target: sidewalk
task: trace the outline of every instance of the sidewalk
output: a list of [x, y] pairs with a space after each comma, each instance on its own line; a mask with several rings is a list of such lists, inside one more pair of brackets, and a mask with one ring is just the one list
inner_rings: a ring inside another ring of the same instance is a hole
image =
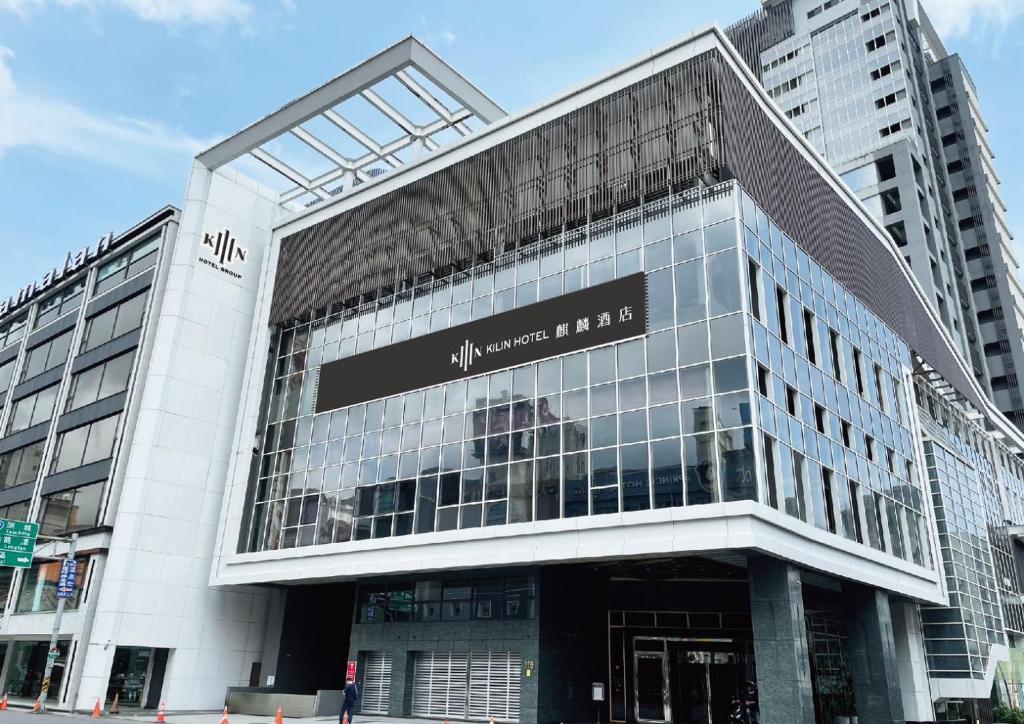
[[[68, 724], [68, 719], [73, 718], [90, 720], [91, 713], [83, 711], [72, 714], [66, 712], [49, 710], [45, 715], [33, 714], [29, 709], [14, 708], [0, 712], [0, 724]], [[220, 724], [221, 710], [207, 712], [186, 712], [180, 713], [170, 712], [166, 714], [167, 724]], [[438, 720], [426, 720], [386, 717], [375, 715], [356, 715], [355, 720], [358, 724], [439, 724]], [[154, 724], [157, 715], [156, 711], [147, 710], [142, 712], [121, 713], [117, 715], [104, 714], [102, 719], [114, 722], [132, 722], [136, 724]], [[229, 715], [230, 724], [273, 724], [274, 716], [256, 716], [235, 713]], [[333, 724], [337, 722], [337, 717], [317, 717], [295, 718], [285, 716], [285, 724]]]

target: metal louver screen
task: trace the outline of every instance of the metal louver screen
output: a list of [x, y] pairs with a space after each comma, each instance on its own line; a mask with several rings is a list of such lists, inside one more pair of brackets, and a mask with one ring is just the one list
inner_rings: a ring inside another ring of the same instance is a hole
[[497, 720], [515, 721], [519, 719], [520, 711], [520, 684], [521, 654], [512, 652], [473, 652], [470, 659], [469, 719], [488, 719], [493, 716]]
[[412, 716], [439, 718], [486, 720], [492, 717], [504, 721], [518, 721], [520, 714], [521, 689], [520, 684], [521, 656], [518, 652], [475, 652], [471, 654], [450, 652], [417, 652], [415, 656], [412, 705]]
[[389, 714], [389, 702], [391, 689], [392, 657], [390, 653], [370, 651], [366, 653], [363, 672], [363, 679], [361, 695], [361, 713]]

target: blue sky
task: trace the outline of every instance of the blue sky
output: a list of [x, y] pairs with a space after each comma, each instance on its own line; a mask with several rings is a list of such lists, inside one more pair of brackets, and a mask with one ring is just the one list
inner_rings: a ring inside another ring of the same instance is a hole
[[[246, 125], [413, 32], [505, 108], [513, 113], [712, 20], [725, 25], [757, 9], [759, 0], [628, 0], [520, 0], [510, 3], [459, 0], [356, 2], [285, 0], [0, 0], [0, 294], [9, 294], [60, 261], [66, 251], [81, 247], [107, 231], [119, 232], [166, 204], [181, 205], [190, 159], [198, 150]], [[981, 96], [1012, 226], [1019, 231], [1024, 209], [1024, 103], [1016, 92], [1024, 74], [1024, 0], [924, 0], [948, 46], [965, 57]]]

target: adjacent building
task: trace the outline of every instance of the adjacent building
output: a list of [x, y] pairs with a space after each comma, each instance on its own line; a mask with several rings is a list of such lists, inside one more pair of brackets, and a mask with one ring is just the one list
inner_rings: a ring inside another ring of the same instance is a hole
[[[67, 602], [60, 628], [48, 705], [59, 708], [90, 709], [97, 697], [105, 707], [117, 696], [122, 707], [156, 707], [165, 697], [187, 709], [216, 703], [228, 685], [249, 684], [251, 664], [261, 652], [266, 596], [258, 592], [216, 592], [206, 586], [221, 493], [198, 474], [208, 466], [216, 437], [215, 410], [226, 385], [213, 364], [197, 370], [190, 386], [191, 404], [179, 396], [168, 402], [166, 383], [158, 374], [162, 358], [185, 355], [195, 336], [181, 337], [167, 320], [210, 319], [211, 314], [196, 306], [191, 313], [178, 302], [184, 265], [175, 260], [181, 212], [168, 206], [117, 236], [111, 234], [67, 256], [62, 263], [0, 304], [0, 518], [39, 522], [40, 540], [30, 569], [1, 568], [0, 687], [14, 700], [34, 700], [40, 691], [53, 629], [60, 561], [75, 533], [78, 588]], [[176, 440], [186, 441], [193, 457], [189, 465], [169, 465], [163, 451]], [[180, 425], [153, 426], [152, 410], [170, 408], [182, 413]], [[223, 289], [211, 293], [209, 305], [227, 305], [230, 299]]]
[[[845, 181], [887, 231], [970, 364], [981, 387], [991, 389], [991, 400], [1018, 427], [1023, 420], [1020, 384], [1015, 371], [1022, 346], [1019, 268], [1015, 258], [977, 93], [960, 57], [948, 54], [919, 3], [908, 0], [872, 2], [787, 0], [763, 3], [762, 10], [729, 29], [765, 89], [792, 123], [840, 173]], [[987, 697], [997, 672], [996, 663], [1007, 658], [1001, 647], [1021, 637], [1017, 589], [1012, 575], [998, 574], [985, 583], [974, 574], [991, 566], [972, 553], [973, 565], [964, 566], [961, 549], [943, 547], [951, 591], [1002, 587], [1003, 621], [988, 618], [981, 628], [970, 614], [958, 622], [967, 632], [954, 635], [949, 627], [951, 610], [922, 612], [929, 638], [929, 667], [933, 694], [940, 702]], [[1006, 539], [1007, 524], [1020, 523], [1017, 512], [1006, 507], [1007, 495], [991, 490], [964, 498], [958, 488], [933, 481], [936, 510], [966, 513], [972, 498], [988, 503], [973, 512], [983, 551], [987, 546], [996, 568], [1012, 569], [1013, 548]], [[999, 687], [1003, 696], [1016, 699], [1020, 678], [1008, 669]]]

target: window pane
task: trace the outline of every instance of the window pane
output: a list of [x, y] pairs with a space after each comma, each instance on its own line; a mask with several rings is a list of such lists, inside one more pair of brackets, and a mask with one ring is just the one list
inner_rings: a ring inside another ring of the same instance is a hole
[[96, 422], [91, 425], [82, 463], [84, 465], [111, 457], [115, 440], [115, 434], [119, 416], [113, 416]]

